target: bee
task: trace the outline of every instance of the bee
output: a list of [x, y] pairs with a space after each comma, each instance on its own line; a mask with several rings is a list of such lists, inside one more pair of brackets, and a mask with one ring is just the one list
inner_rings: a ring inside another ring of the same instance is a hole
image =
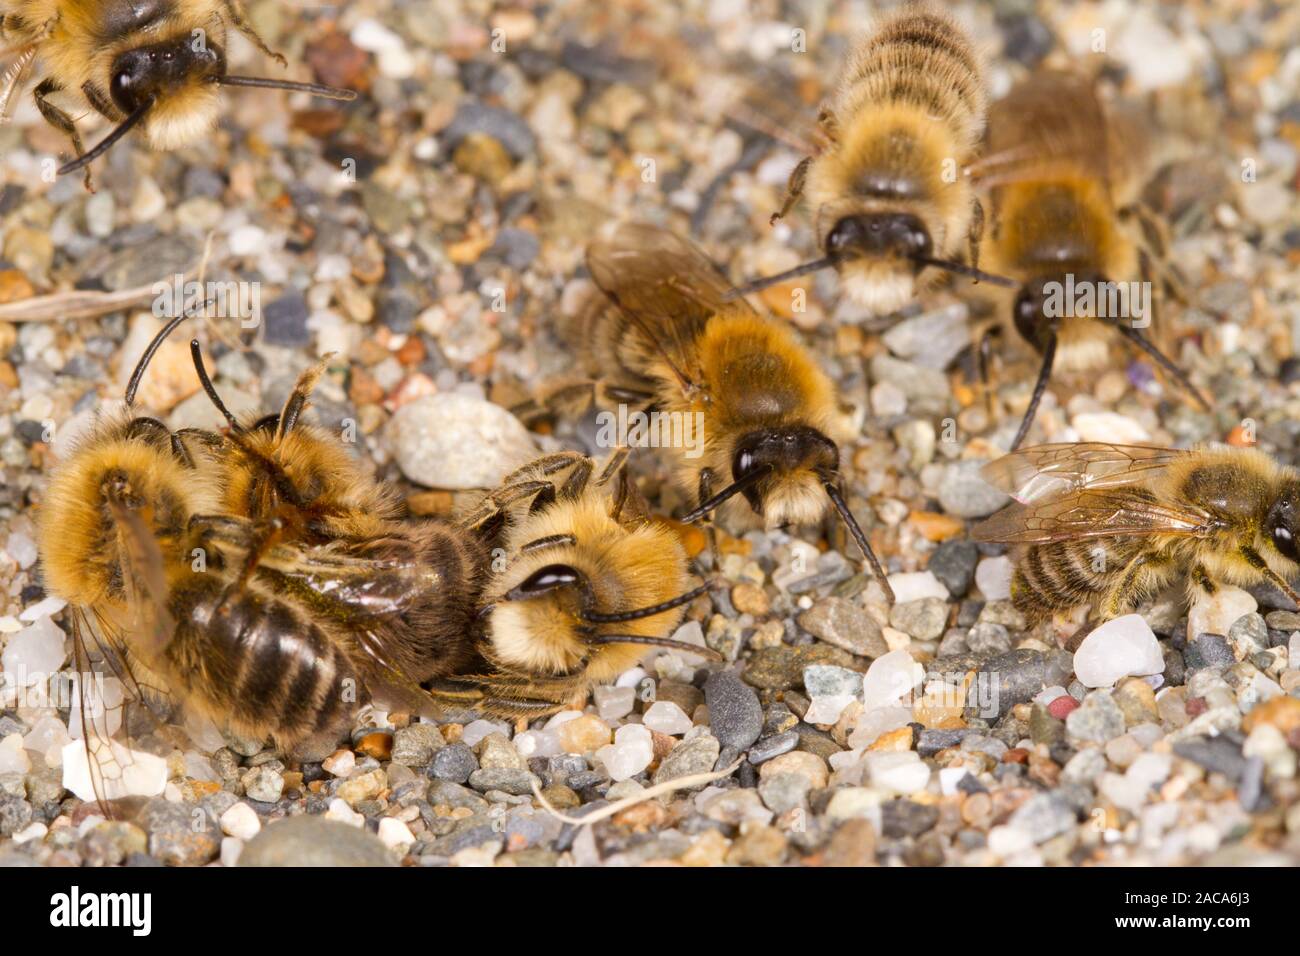
[[675, 532], [652, 520], [624, 469], [626, 450], [619, 450], [597, 474], [592, 460], [571, 451], [543, 457], [512, 474], [461, 521], [464, 529], [481, 538], [499, 540], [500, 558], [484, 591], [480, 614], [482, 671], [433, 682], [439, 700], [457, 699], [496, 717], [524, 717], [550, 714], [585, 698], [592, 685], [610, 681], [637, 663], [648, 646], [671, 648], [720, 660], [714, 650], [669, 638], [681, 620], [686, 605], [709, 590], [709, 584], [687, 589], [687, 558]]
[[1086, 606], [1107, 619], [1124, 613], [1177, 578], [1185, 578], [1189, 597], [1214, 594], [1220, 582], [1249, 586], [1268, 580], [1298, 604], [1300, 598], [1285, 580], [1300, 567], [1300, 471], [1280, 465], [1258, 450], [1242, 448], [1182, 450], [1098, 443], [1042, 445], [1000, 458], [985, 467], [984, 479], [1012, 495], [1016, 502], [973, 529], [975, 540], [1022, 545], [1011, 587], [1013, 605], [1033, 621]]
[[[356, 93], [317, 84], [229, 74], [225, 50], [231, 26], [284, 66], [285, 58], [268, 47], [246, 20], [241, 0], [5, 0], [0, 6], [0, 37], [14, 58], [0, 80], [0, 117], [6, 110], [32, 63], [39, 60], [47, 72], [32, 92], [44, 120], [69, 137], [76, 157], [59, 170], [60, 176], [86, 168], [86, 188], [93, 188], [88, 166], [134, 129], [140, 128], [152, 149], [171, 150], [194, 144], [210, 133], [218, 117], [221, 87], [262, 87], [304, 92], [333, 100], [355, 100]], [[89, 109], [117, 125], [99, 144], [86, 152], [72, 113]], [[77, 102], [71, 112], [55, 102], [61, 94]]]
[[[970, 182], [962, 173], [976, 155], [985, 121], [986, 101], [983, 66], [968, 35], [942, 10], [926, 4], [909, 4], [883, 18], [850, 54], [838, 90], [818, 115], [820, 150], [804, 158], [793, 170], [781, 209], [772, 216], [773, 223], [786, 215], [803, 194], [809, 200], [822, 257], [779, 275], [758, 279], [739, 288], [743, 295], [821, 269], [834, 266], [849, 299], [879, 315], [896, 311], [945, 270], [997, 283], [1005, 280], [977, 269], [978, 241], [983, 219]], [[964, 244], [970, 249], [971, 265], [955, 260]]]
[[738, 513], [745, 505], [770, 528], [821, 521], [829, 506], [841, 517], [892, 602], [892, 594], [884, 572], [843, 496], [838, 446], [828, 437], [836, 412], [836, 387], [789, 327], [757, 313], [742, 299], [731, 298], [732, 286], [696, 246], [668, 231], [647, 225], [625, 224], [590, 245], [586, 260], [594, 281], [613, 307], [590, 311], [581, 340], [587, 343], [587, 363], [602, 378], [597, 384], [598, 398], [628, 402], [684, 422], [701, 422], [703, 436], [696, 449], [670, 442], [677, 483], [697, 500], [697, 507], [682, 520], [697, 521], [725, 506]]
[[[159, 420], [130, 414], [143, 369], [169, 329], [165, 328], [147, 350], [128, 383], [126, 412], [99, 421], [52, 473], [39, 515], [39, 545], [47, 590], [68, 601], [77, 665], [89, 664], [88, 644], [142, 697], [144, 687], [156, 687], [239, 734], [259, 739], [270, 737], [285, 751], [314, 753], [336, 742], [347, 721], [368, 698], [417, 713], [430, 713], [434, 700], [419, 683], [468, 666], [475, 658], [471, 639], [485, 557], [475, 540], [450, 523], [388, 521], [365, 538], [339, 536], [316, 543], [304, 536], [266, 539], [252, 520], [221, 514], [223, 487], [220, 436], [190, 429], [172, 433]], [[97, 756], [91, 759], [92, 775], [105, 771]]]
[[[1140, 316], [1131, 296], [1119, 297], [1138, 276], [1148, 291], [1159, 264], [1160, 227], [1136, 201], [1146, 156], [1139, 128], [1107, 116], [1090, 81], [1070, 74], [1042, 71], [1022, 81], [991, 108], [986, 153], [972, 173], [991, 199], [991, 225], [983, 258], [997, 271], [1015, 279], [1019, 285], [1009, 315], [1016, 330], [1042, 357], [1038, 378], [1011, 450], [1023, 442], [1054, 368], [1077, 372], [1106, 368], [1112, 332], [1153, 360], [1205, 411], [1209, 406], [1184, 374], [1141, 330], [1157, 321], [1154, 295]], [[1071, 296], [1074, 289], [1091, 295]], [[1131, 220], [1142, 230], [1128, 228]]]

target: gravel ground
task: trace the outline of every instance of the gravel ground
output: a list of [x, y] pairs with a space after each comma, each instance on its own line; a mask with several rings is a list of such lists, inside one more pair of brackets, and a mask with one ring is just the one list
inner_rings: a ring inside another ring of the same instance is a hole
[[[6, 701], [0, 716], [0, 863], [62, 865], [287, 863], [450, 865], [1236, 864], [1295, 862], [1300, 855], [1300, 614], [1274, 590], [1228, 590], [1189, 617], [1176, 592], [1089, 637], [1028, 626], [1006, 599], [1011, 564], [998, 550], [969, 543], [968, 525], [1005, 501], [978, 479], [979, 466], [1009, 444], [1032, 383], [1031, 356], [1013, 337], [998, 343], [999, 420], [990, 423], [963, 351], [990, 304], [966, 283], [939, 290], [887, 322], [863, 321], [823, 272], [799, 314], [782, 288], [759, 298], [797, 325], [841, 389], [860, 436], [845, 449], [852, 504], [889, 572], [898, 603], [889, 609], [836, 528], [721, 534], [720, 592], [693, 605], [682, 638], [700, 635], [728, 661], [719, 666], [660, 651], [577, 710], [519, 726], [456, 713], [435, 724], [364, 710], [351, 742], [321, 763], [291, 767], [275, 752], [190, 720], [160, 747], [167, 782], [113, 822], [63, 788], [69, 710]], [[70, 666], [62, 603], [44, 596], [32, 522], [48, 470], [66, 441], [112, 400], [157, 323], [148, 310], [154, 282], [179, 272], [247, 283], [262, 295], [263, 322], [249, 330], [226, 318], [193, 326], [215, 357], [217, 385], [234, 411], [275, 408], [316, 355], [337, 352], [312, 409], [322, 424], [355, 428], [359, 450], [424, 513], [450, 513], [515, 455], [591, 444], [591, 420], [530, 434], [502, 411], [574, 363], [557, 328], [591, 290], [580, 268], [584, 243], [606, 220], [637, 217], [693, 234], [735, 278], [787, 269], [815, 252], [805, 208], [768, 228], [796, 153], [733, 121], [723, 109], [744, 77], [772, 76], [810, 115], [871, 5], [855, 2], [500, 5], [474, 0], [361, 0], [307, 10], [271, 1], [250, 3], [256, 24], [301, 74], [364, 92], [346, 108], [251, 89], [232, 95], [210, 145], [166, 155], [123, 144], [97, 166], [99, 193], [89, 197], [76, 177], [44, 182], [41, 161], [63, 146], [24, 95], [0, 138], [0, 317], [28, 298], [84, 289], [101, 315], [0, 323], [0, 661], [8, 675]], [[1158, 169], [1146, 197], [1167, 219], [1195, 304], [1167, 311], [1169, 347], [1216, 404], [1202, 415], [1117, 349], [1112, 372], [1053, 382], [1031, 440], [1249, 441], [1293, 464], [1300, 448], [1300, 217], [1300, 51], [1297, 7], [1009, 1], [953, 4], [990, 56], [993, 97], [1035, 65], [1081, 62], [1152, 115]], [[221, 424], [193, 378], [183, 333], [159, 353], [139, 399], [174, 427]], [[534, 783], [558, 812], [582, 816], [668, 780], [736, 767], [718, 779], [627, 806], [587, 826], [561, 822], [533, 796]], [[661, 514], [684, 504], [653, 453], [639, 453], [632, 468]], [[242, 42], [230, 54], [240, 72], [276, 69]], [[805, 30], [806, 54], [789, 52], [793, 27]], [[1100, 28], [1108, 54], [1088, 53]]]

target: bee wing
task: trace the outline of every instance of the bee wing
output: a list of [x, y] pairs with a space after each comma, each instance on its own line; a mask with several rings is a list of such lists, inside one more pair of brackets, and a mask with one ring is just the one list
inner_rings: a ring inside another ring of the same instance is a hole
[[728, 70], [724, 76], [717, 78], [718, 84], [728, 84], [727, 100], [721, 111], [723, 116], [732, 120], [802, 154], [813, 154], [825, 147], [825, 137], [817, 123], [818, 104], [805, 97], [811, 86], [810, 80], [796, 76], [768, 62], [747, 61]]
[[645, 224], [627, 223], [619, 225], [610, 236], [597, 238], [589, 247], [586, 262], [597, 286], [646, 339], [646, 346], [668, 365], [684, 392], [698, 390], [700, 375], [694, 355], [693, 343], [713, 315], [724, 312], [753, 311], [744, 301], [728, 302], [726, 297], [734, 287], [697, 246], [665, 229]]
[[137, 715], [148, 717], [155, 730], [162, 725], [153, 711], [163, 711], [166, 694], [161, 688], [148, 685], [138, 677], [125, 640], [109, 619], [93, 611], [93, 626], [85, 610], [76, 607], [69, 612], [72, 642], [75, 704], [70, 708], [69, 733], [74, 739], [80, 735], [80, 753], [64, 750], [64, 785], [84, 799], [94, 799], [105, 817], [114, 817], [114, 802], [128, 795], [156, 795], [162, 792], [169, 775], [163, 758], [133, 749], [129, 727], [137, 722]]
[[1044, 444], [1007, 455], [985, 465], [981, 473], [985, 481], [1003, 491], [1022, 504], [1050, 500], [1085, 488], [1096, 490], [1146, 483], [1156, 477], [1171, 464], [1190, 452], [1153, 446], [1125, 445], [1097, 442]]
[[1032, 544], [1102, 537], [1151, 535], [1155, 534], [1198, 535], [1210, 530], [1213, 521], [1205, 511], [1183, 502], [1163, 504], [1143, 488], [1115, 488], [1111, 489], [1084, 489], [1049, 501], [1027, 504], [1013, 504], [975, 527], [971, 536], [978, 541], [1023, 544]]
[[35, 57], [38, 49], [37, 44], [27, 44], [11, 50], [0, 51], [0, 57], [13, 51], [16, 55], [13, 60], [0, 75], [0, 125], [8, 123], [14, 95], [21, 87], [24, 75]]
[[1072, 73], [1043, 70], [1018, 83], [1007, 95], [990, 106], [984, 154], [967, 169], [968, 175], [985, 188], [1042, 176], [1063, 165], [1074, 171], [1082, 170], [1108, 183], [1111, 171], [1109, 154], [1111, 142], [1107, 117], [1090, 79]]
[[168, 588], [161, 545], [148, 528], [138, 511], [110, 499], [109, 504], [122, 545], [124, 584], [127, 595], [127, 604], [135, 619], [132, 646], [138, 649], [144, 659], [152, 659], [166, 647], [174, 632], [175, 622], [167, 606]]

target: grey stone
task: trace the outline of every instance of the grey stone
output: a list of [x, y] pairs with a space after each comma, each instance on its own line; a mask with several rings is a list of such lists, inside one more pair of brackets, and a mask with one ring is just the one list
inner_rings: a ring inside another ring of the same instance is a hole
[[718, 738], [708, 735], [704, 735], [679, 742], [662, 761], [653, 778], [655, 784], [697, 774], [706, 773], [712, 770], [718, 758], [721, 749]]
[[938, 494], [939, 501], [945, 512], [951, 515], [964, 518], [978, 518], [985, 517], [1000, 509], [1010, 500], [1006, 494], [984, 481], [980, 473], [985, 462], [978, 460], [962, 460], [949, 465], [940, 483]]
[[277, 821], [267, 826], [244, 847], [238, 861], [239, 867], [384, 867], [397, 865], [394, 856], [375, 835], [364, 829], [316, 816], [298, 816]]
[[940, 544], [932, 554], [926, 568], [944, 584], [954, 598], [961, 598], [968, 592], [973, 582], [974, 574], [979, 558], [978, 548], [973, 542], [953, 539]]
[[1124, 733], [1126, 726], [1124, 715], [1109, 690], [1094, 690], [1086, 696], [1080, 706], [1069, 714], [1066, 720], [1067, 735], [1071, 741], [1104, 743]]
[[888, 646], [883, 638], [880, 626], [863, 608], [844, 598], [828, 597], [817, 602], [813, 607], [799, 615], [798, 623], [805, 631], [826, 642], [856, 655], [874, 659], [888, 652]]
[[433, 756], [429, 772], [432, 777], [457, 783], [465, 783], [473, 772], [478, 769], [478, 762], [471, 749], [461, 741], [439, 749]]
[[704, 687], [705, 701], [709, 711], [710, 728], [717, 741], [742, 751], [748, 749], [758, 738], [763, 726], [763, 713], [756, 692], [731, 671], [721, 671], [710, 676]]

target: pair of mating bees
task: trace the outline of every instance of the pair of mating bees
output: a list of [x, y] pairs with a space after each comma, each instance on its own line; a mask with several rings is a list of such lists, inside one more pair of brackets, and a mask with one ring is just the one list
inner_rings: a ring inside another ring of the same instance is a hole
[[[229, 28], [234, 27], [262, 51], [285, 65], [284, 57], [270, 49], [249, 23], [240, 0], [3, 0], [0, 4], [0, 44], [11, 59], [0, 79], [0, 122], [4, 122], [30, 68], [39, 61], [47, 72], [32, 91], [42, 118], [68, 137], [75, 157], [58, 171], [62, 175], [85, 169], [86, 188], [93, 188], [88, 166], [134, 129], [141, 129], [153, 149], [170, 150], [198, 143], [211, 133], [219, 112], [221, 87], [261, 87], [303, 92], [336, 100], [353, 100], [356, 93], [317, 84], [229, 74], [226, 53]], [[69, 108], [93, 111], [116, 126], [99, 144], [87, 151]]]
[[[310, 396], [326, 362], [305, 371], [280, 412], [243, 423], [229, 414], [205, 371], [197, 340], [191, 343], [196, 374], [230, 427], [224, 431], [178, 430], [131, 411], [135, 392], [152, 354], [184, 317], [171, 320], [146, 351], [127, 385], [125, 411], [102, 418], [54, 471], [40, 510], [40, 549], [47, 588], [69, 602], [77, 670], [89, 672], [93, 651], [138, 696], [154, 702], [159, 689], [230, 730], [255, 739], [270, 737], [288, 753], [305, 757], [332, 749], [366, 700], [410, 713], [431, 714], [440, 706], [472, 707], [500, 717], [550, 714], [631, 666], [650, 644], [716, 657], [710, 650], [669, 638], [689, 603], [708, 587], [688, 588], [687, 558], [675, 533], [650, 519], [616, 452], [598, 473], [592, 460], [572, 452], [546, 456], [518, 470], [459, 520], [407, 519], [393, 490], [368, 476], [335, 436], [302, 420]], [[92, 776], [105, 770], [98, 756], [91, 760]], [[89, 746], [95, 726], [82, 715]]]
[[[1176, 271], [1166, 264], [1162, 224], [1138, 198], [1150, 172], [1141, 128], [1125, 113], [1104, 109], [1090, 80], [1068, 73], [1040, 71], [1019, 82], [1004, 98], [987, 107], [982, 65], [969, 37], [943, 12], [925, 5], [909, 5], [886, 17], [852, 52], [839, 88], [821, 111], [815, 132], [793, 138], [763, 122], [761, 106], [740, 118], [812, 152], [793, 169], [784, 203], [772, 222], [786, 215], [802, 195], [808, 199], [822, 257], [784, 273], [750, 282], [737, 291], [744, 295], [825, 268], [836, 268], [846, 297], [876, 314], [895, 312], [948, 271], [1010, 290], [1000, 307], [1005, 320], [1042, 357], [1038, 376], [1011, 450], [1018, 448], [1028, 432], [1053, 370], [1088, 372], [1106, 367], [1112, 333], [1151, 359], [1201, 407], [1209, 407], [1184, 374], [1142, 330], [1148, 326], [1160, 333], [1153, 295], [1144, 315], [1121, 315], [1109, 302], [1059, 310], [1051, 290], [1088, 286], [1101, 291], [1136, 278], [1182, 294]], [[990, 334], [977, 337], [981, 372], [987, 383]]]

